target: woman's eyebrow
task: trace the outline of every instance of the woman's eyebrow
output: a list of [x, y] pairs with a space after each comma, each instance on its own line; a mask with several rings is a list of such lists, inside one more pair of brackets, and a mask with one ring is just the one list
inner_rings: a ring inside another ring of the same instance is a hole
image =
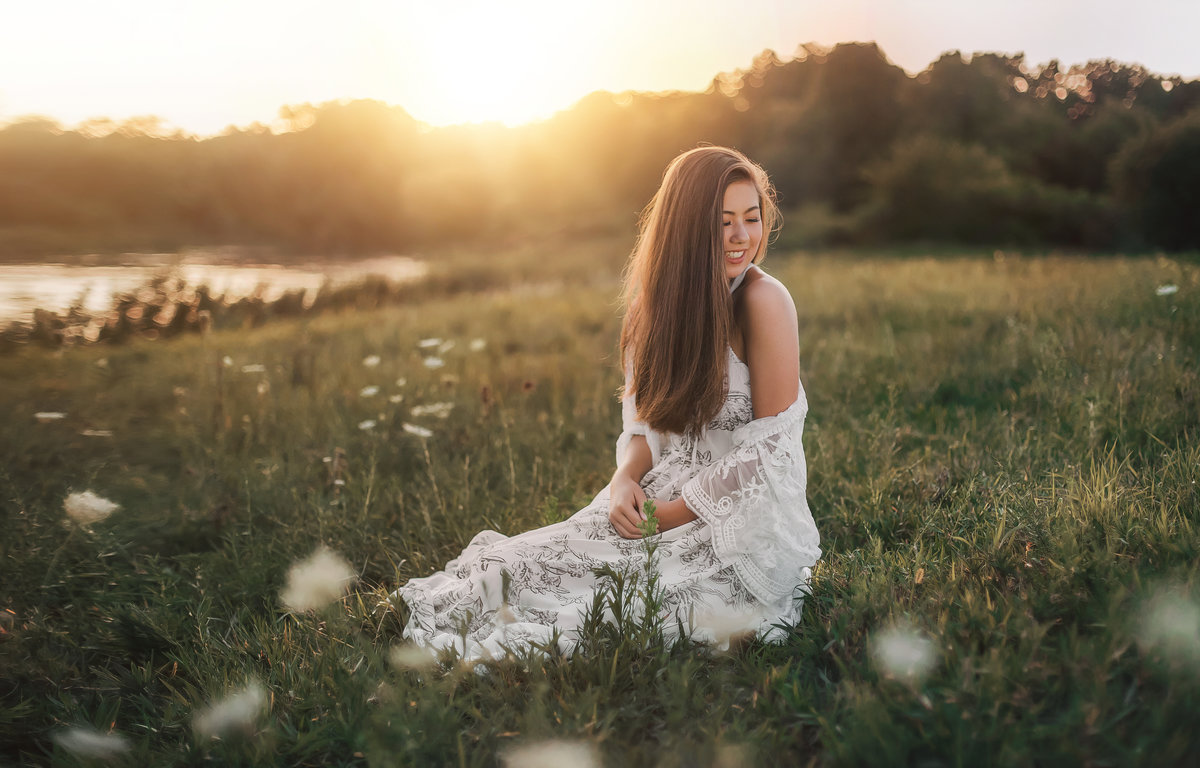
[[[745, 213], [757, 210], [761, 207], [758, 205], [756, 205], [746, 209]], [[721, 213], [728, 215], [737, 215], [731, 211], [726, 210]]]

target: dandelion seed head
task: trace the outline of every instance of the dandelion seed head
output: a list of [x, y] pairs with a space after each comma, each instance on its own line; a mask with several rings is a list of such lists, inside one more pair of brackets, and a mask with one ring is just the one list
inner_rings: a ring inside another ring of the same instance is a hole
[[118, 504], [97, 495], [90, 490], [79, 493], [70, 493], [63, 502], [64, 509], [71, 521], [80, 526], [87, 526], [104, 520], [119, 508]]
[[443, 367], [445, 363], [443, 359], [439, 357], [434, 356], [432, 357], [428, 357], [424, 359], [423, 363], [427, 368], [434, 369]]
[[432, 667], [436, 662], [436, 658], [428, 649], [412, 644], [404, 644], [392, 648], [389, 653], [389, 660], [393, 667], [412, 669], [426, 669]]
[[362, 363], [365, 367], [372, 368], [377, 367], [381, 361], [381, 357], [378, 355], [369, 355], [363, 359]]
[[53, 739], [59, 747], [79, 757], [98, 759], [110, 759], [126, 752], [130, 749], [130, 744], [124, 736], [116, 733], [104, 733], [92, 728], [82, 727], [73, 727], [54, 734]]
[[1165, 284], [1157, 287], [1156, 291], [1156, 295], [1160, 296], [1171, 296], [1179, 291], [1178, 285], [1172, 284]]
[[46, 422], [60, 420], [65, 418], [67, 414], [62, 412], [38, 412], [34, 414], [34, 418], [40, 422]]
[[402, 426], [403, 431], [416, 436], [424, 438], [428, 438], [433, 436], [433, 432], [426, 428], [405, 422]]
[[1159, 650], [1174, 661], [1200, 663], [1200, 605], [1177, 589], [1165, 589], [1153, 596], [1148, 602], [1138, 623], [1138, 642], [1144, 650]]
[[196, 715], [193, 721], [194, 732], [203, 737], [218, 737], [233, 731], [251, 731], [256, 721], [266, 708], [267, 700], [267, 692], [261, 684], [255, 681], [240, 690], [236, 691], [213, 703], [203, 711]]
[[507, 768], [598, 768], [602, 765], [599, 754], [594, 745], [585, 742], [561, 740], [549, 740], [514, 746], [501, 754], [502, 764]]
[[380, 390], [379, 386], [369, 385], [360, 390], [359, 395], [362, 397], [373, 397], [377, 395]]
[[935, 662], [934, 648], [931, 641], [914, 630], [906, 627], [895, 626], [876, 633], [871, 640], [871, 648], [875, 663], [881, 672], [888, 676], [911, 681], [918, 681], [931, 671]]
[[487, 341], [482, 338], [475, 338], [470, 341], [469, 346], [469, 350], [473, 352], [478, 352], [484, 350], [487, 345]]
[[441, 338], [431, 337], [419, 341], [417, 345], [419, 349], [429, 349], [439, 347], [442, 345], [443, 341]]
[[281, 593], [280, 597], [285, 606], [294, 611], [300, 612], [321, 609], [346, 593], [355, 577], [355, 573], [346, 561], [322, 545], [310, 557], [292, 566], [288, 574], [286, 587]]
[[410, 410], [410, 414], [414, 417], [431, 416], [444, 419], [449, 416], [454, 407], [454, 403], [450, 402], [440, 402], [416, 406]]
[[377, 425], [377, 421], [373, 419], [368, 419], [362, 421], [358, 423], [358, 427], [360, 430], [367, 431], [374, 429]]

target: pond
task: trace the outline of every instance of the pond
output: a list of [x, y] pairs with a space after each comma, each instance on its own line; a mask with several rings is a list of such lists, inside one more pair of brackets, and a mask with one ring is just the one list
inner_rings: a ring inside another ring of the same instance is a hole
[[114, 296], [136, 292], [157, 277], [168, 276], [181, 280], [189, 287], [208, 286], [212, 295], [223, 295], [227, 301], [258, 294], [268, 302], [289, 291], [304, 290], [310, 299], [326, 281], [336, 285], [352, 283], [374, 275], [396, 282], [416, 281], [425, 276], [427, 268], [423, 261], [409, 256], [383, 256], [364, 259], [317, 262], [262, 263], [233, 258], [224, 250], [192, 250], [182, 254], [127, 254], [108, 263], [89, 263], [87, 258], [72, 259], [75, 263], [46, 263], [0, 264], [0, 326], [32, 320], [35, 308], [62, 314], [77, 303], [89, 314], [101, 314], [111, 309]]

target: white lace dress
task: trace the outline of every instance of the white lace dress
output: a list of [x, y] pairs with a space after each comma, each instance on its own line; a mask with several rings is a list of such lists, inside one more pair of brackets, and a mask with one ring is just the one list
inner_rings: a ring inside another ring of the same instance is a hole
[[[781, 639], [784, 628], [798, 621], [810, 570], [820, 556], [819, 538], [805, 499], [806, 476], [801, 436], [807, 405], [802, 388], [795, 404], [780, 415], [753, 421], [748, 368], [730, 351], [727, 399], [722, 410], [698, 438], [653, 432], [636, 420], [632, 397], [623, 402], [623, 431], [617, 445], [618, 461], [633, 434], [645, 434], [654, 462], [641, 484], [648, 498], [673, 499], [682, 496], [699, 519], [657, 535], [657, 566], [663, 594], [664, 625], [670, 638], [680, 621], [697, 639], [723, 646], [734, 632], [749, 631], [767, 639]], [[488, 529], [476, 535], [460, 556], [429, 577], [415, 578], [392, 593], [408, 606], [410, 615], [403, 637], [432, 651], [454, 647], [465, 660], [497, 656], [532, 643], [546, 647], [555, 640], [566, 654], [574, 648], [584, 616], [591, 607], [597, 584], [596, 570], [607, 565], [619, 571], [642, 570], [647, 559], [643, 541], [620, 538], [609, 522], [609, 491], [606, 487], [584, 508], [565, 521], [510, 537]]]

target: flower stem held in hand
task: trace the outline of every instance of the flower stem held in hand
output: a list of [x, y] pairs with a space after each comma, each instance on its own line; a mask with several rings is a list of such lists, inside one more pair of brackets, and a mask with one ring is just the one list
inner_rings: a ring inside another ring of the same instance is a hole
[[644, 538], [656, 533], [658, 528], [658, 520], [655, 513], [656, 509], [655, 502], [650, 499], [646, 499], [643, 503], [643, 508], [644, 520], [637, 525]]

